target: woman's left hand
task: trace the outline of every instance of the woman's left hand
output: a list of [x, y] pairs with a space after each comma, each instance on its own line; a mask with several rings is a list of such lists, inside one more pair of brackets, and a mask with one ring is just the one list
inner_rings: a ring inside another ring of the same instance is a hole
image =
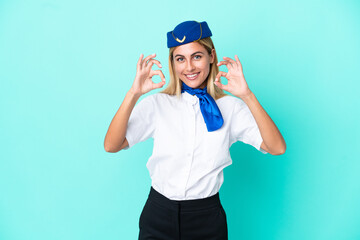
[[[236, 61], [228, 57], [222, 57], [226, 60], [222, 61], [221, 61], [217, 64], [218, 66], [225, 65], [226, 65], [228, 69], [228, 72], [219, 71], [219, 72], [216, 77], [214, 84], [220, 88], [224, 90], [229, 92], [235, 96], [242, 98], [249, 96], [252, 93], [248, 86], [248, 85], [245, 80], [242, 68], [242, 66], [239, 59], [237, 55], [235, 55], [235, 57]], [[225, 77], [228, 81], [227, 85], [223, 85], [220, 80], [220, 77]]]

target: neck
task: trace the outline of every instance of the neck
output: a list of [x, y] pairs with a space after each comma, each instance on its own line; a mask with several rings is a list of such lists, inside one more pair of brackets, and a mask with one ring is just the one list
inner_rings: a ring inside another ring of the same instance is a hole
[[[201, 85], [198, 87], [197, 88], [192, 88], [192, 89], [204, 89], [207, 86], [207, 82], [206, 81], [202, 83]], [[181, 82], [186, 85], [184, 82]], [[190, 88], [191, 88], [191, 87]]]

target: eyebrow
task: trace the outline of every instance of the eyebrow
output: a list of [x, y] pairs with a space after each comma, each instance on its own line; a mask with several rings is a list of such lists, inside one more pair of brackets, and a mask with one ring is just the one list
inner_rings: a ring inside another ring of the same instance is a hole
[[[196, 52], [190, 55], [192, 56], [198, 53], [205, 54], [203, 52], [199, 51]], [[185, 57], [182, 55], [178, 54], [175, 56], [173, 57], [176, 58], [178, 56]]]

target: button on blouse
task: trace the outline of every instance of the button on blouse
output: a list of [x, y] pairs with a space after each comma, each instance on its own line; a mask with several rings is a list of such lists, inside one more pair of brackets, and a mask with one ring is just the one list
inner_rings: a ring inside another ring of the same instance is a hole
[[263, 140], [256, 122], [248, 106], [239, 98], [229, 95], [215, 100], [223, 116], [224, 124], [220, 129], [208, 133], [200, 108], [198, 96], [183, 92], [180, 99], [175, 95], [170, 95], [163, 93], [157, 93], [147, 96], [136, 104], [129, 118], [126, 135], [129, 146], [123, 149], [129, 149], [135, 144], [146, 140], [150, 137], [154, 139], [153, 152], [146, 164], [152, 181], [152, 187], [159, 192], [170, 199], [177, 200], [186, 200], [203, 198], [211, 196], [218, 192], [224, 180], [223, 169], [232, 164], [229, 149], [233, 143], [240, 141], [251, 145], [263, 153], [268, 153], [259, 147]]

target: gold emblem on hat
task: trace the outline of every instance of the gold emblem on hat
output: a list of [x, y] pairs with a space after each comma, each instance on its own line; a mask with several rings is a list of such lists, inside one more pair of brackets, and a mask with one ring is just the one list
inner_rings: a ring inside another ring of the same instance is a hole
[[186, 37], [184, 34], [184, 36], [182, 40], [181, 40], [177, 38], [175, 38], [174, 33], [173, 35], [173, 31], [172, 34], [174, 38], [177, 42], [182, 43], [185, 41]]
[[179, 42], [180, 43], [184, 42], [186, 38], [186, 36], [184, 36], [182, 40], [181, 40], [177, 38], [175, 40]]

